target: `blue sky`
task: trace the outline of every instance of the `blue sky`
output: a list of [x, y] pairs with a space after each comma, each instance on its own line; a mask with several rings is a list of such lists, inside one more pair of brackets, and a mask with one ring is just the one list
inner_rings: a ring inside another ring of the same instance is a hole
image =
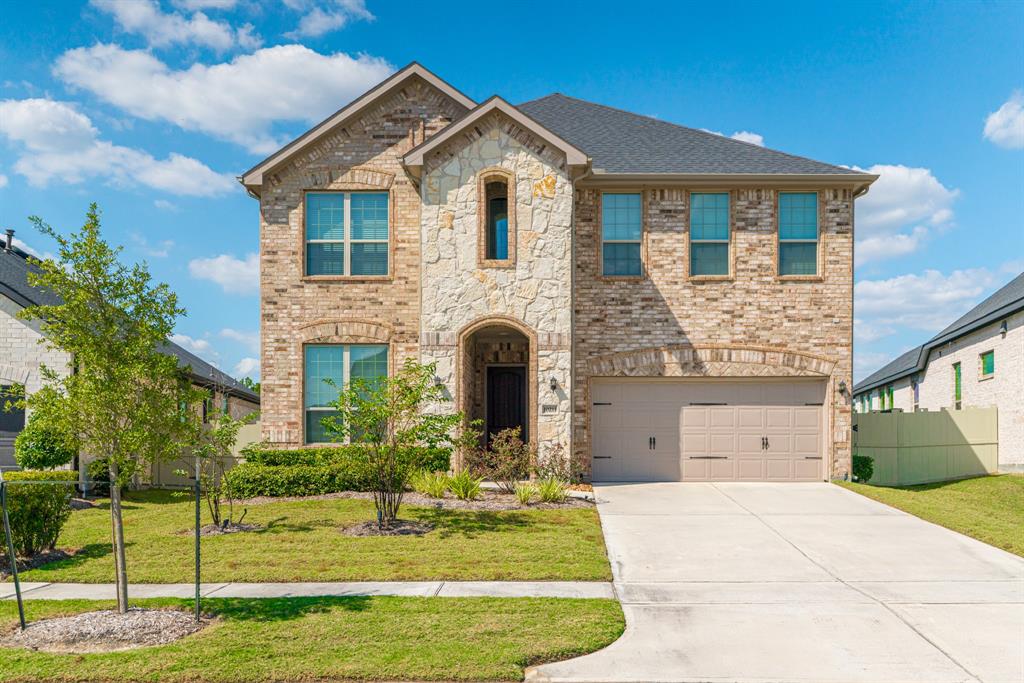
[[189, 310], [176, 339], [233, 374], [258, 376], [257, 207], [233, 178], [288, 140], [411, 60], [419, 61], [478, 101], [496, 92], [515, 104], [555, 91], [758, 142], [776, 149], [881, 173], [882, 178], [857, 208], [856, 377], [862, 376], [905, 349], [923, 341], [1024, 268], [1024, 2], [953, 3], [631, 3], [627, 13], [620, 3], [448, 3], [426, 12], [418, 3], [347, 0], [69, 0], [7, 4], [0, 39], [0, 225], [15, 228], [22, 244], [43, 254], [53, 247], [30, 229], [26, 217], [36, 213], [63, 231], [80, 226], [89, 201], [100, 202], [109, 239], [124, 245], [127, 260], [146, 260], [157, 277], [171, 284]]

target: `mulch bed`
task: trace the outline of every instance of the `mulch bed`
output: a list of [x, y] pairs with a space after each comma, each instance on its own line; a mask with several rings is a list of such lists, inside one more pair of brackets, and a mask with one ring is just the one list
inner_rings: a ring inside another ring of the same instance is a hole
[[423, 535], [433, 530], [433, 525], [409, 520], [396, 520], [389, 528], [385, 529], [380, 528], [376, 521], [365, 522], [345, 527], [340, 530], [343, 535], [357, 537], [384, 536], [396, 536]]
[[[217, 536], [262, 530], [264, 527], [258, 524], [240, 523], [232, 523], [226, 526], [217, 525], [211, 523], [200, 528], [200, 536], [204, 537]], [[189, 529], [184, 529], [177, 532], [177, 535], [185, 536], [194, 534], [194, 527]]]
[[[19, 558], [17, 562], [18, 571], [22, 572], [37, 568], [48, 563], [69, 558], [75, 554], [75, 550], [69, 551], [55, 549], [41, 552], [36, 554], [30, 558]], [[0, 580], [7, 579], [10, 575], [10, 566], [8, 556], [4, 553], [0, 553]], [[2, 539], [2, 533], [0, 533], [0, 539]]]
[[207, 618], [196, 623], [192, 614], [176, 610], [130, 608], [125, 615], [113, 610], [94, 611], [70, 616], [47, 619], [30, 623], [25, 631], [16, 628], [0, 640], [0, 646], [25, 648], [58, 653], [86, 653], [119, 651], [169, 643], [196, 632], [210, 623]]
[[[593, 507], [593, 501], [570, 497], [563, 503], [545, 503], [533, 502], [527, 505], [521, 505], [513, 495], [491, 490], [483, 490], [479, 498], [473, 501], [461, 500], [449, 493], [442, 499], [432, 498], [416, 492], [408, 492], [403, 497], [403, 505], [456, 510], [496, 511], [540, 509], [555, 509]], [[258, 497], [235, 502], [236, 504], [255, 505], [278, 502], [319, 500], [352, 499], [372, 500], [372, 492], [340, 492], [315, 496], [299, 497]]]

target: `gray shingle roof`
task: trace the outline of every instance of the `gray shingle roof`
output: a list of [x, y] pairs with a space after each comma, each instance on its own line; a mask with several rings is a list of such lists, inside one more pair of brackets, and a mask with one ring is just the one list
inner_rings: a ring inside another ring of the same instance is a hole
[[614, 174], [666, 173], [677, 174], [801, 174], [857, 175], [853, 170], [792, 155], [675, 124], [555, 93], [517, 106], [519, 110], [590, 155], [595, 172]]
[[965, 335], [975, 330], [995, 322], [1019, 310], [1024, 310], [1024, 273], [1023, 272], [948, 326], [924, 344], [908, 351], [859, 382], [853, 387], [856, 394], [924, 369], [931, 349]]
[[[28, 254], [16, 247], [10, 253], [0, 247], [0, 293], [10, 298], [21, 306], [40, 305], [55, 305], [60, 303], [60, 298], [49, 291], [30, 286], [27, 277], [29, 271], [38, 269], [28, 259]], [[197, 383], [205, 385], [214, 384], [232, 394], [256, 403], [260, 403], [260, 396], [238, 381], [201, 358], [172, 342], [166, 342], [163, 352], [176, 356], [180, 368], [189, 368], [192, 379]]]

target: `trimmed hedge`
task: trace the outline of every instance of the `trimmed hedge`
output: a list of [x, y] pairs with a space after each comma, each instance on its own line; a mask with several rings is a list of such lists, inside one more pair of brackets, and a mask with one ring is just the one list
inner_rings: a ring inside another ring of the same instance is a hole
[[[360, 465], [359, 451], [366, 446], [358, 445], [341, 445], [287, 450], [281, 449], [253, 448], [246, 451], [246, 461], [227, 472], [225, 478], [228, 493], [235, 498], [299, 496], [306, 496], [347, 491], [370, 491], [369, 482]], [[416, 448], [417, 469], [433, 471], [448, 471], [450, 464], [450, 450], [438, 448]]]
[[869, 482], [873, 475], [873, 459], [867, 456], [854, 455], [852, 458], [852, 472], [854, 480], [860, 482], [865, 483]]
[[5, 473], [4, 479], [12, 485], [7, 487], [8, 509], [15, 553], [23, 557], [30, 557], [42, 551], [53, 549], [61, 530], [71, 513], [70, 500], [75, 488], [66, 484], [18, 484], [22, 482], [51, 480], [77, 482], [78, 472], [65, 470], [28, 470]]
[[[366, 446], [358, 444], [310, 447], [295, 449], [250, 448], [244, 452], [246, 463], [268, 466], [291, 466], [304, 465], [325, 466], [337, 464], [344, 465], [351, 462]], [[448, 471], [450, 467], [450, 449], [421, 447], [416, 449], [419, 468], [431, 471]]]

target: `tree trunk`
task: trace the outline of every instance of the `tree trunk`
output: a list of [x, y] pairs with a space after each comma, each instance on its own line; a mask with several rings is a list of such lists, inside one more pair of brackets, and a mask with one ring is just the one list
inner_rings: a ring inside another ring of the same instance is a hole
[[112, 462], [109, 467], [110, 481], [112, 536], [115, 561], [116, 593], [119, 613], [126, 613], [128, 609], [127, 575], [121, 501], [121, 490], [118, 480], [118, 466]]

